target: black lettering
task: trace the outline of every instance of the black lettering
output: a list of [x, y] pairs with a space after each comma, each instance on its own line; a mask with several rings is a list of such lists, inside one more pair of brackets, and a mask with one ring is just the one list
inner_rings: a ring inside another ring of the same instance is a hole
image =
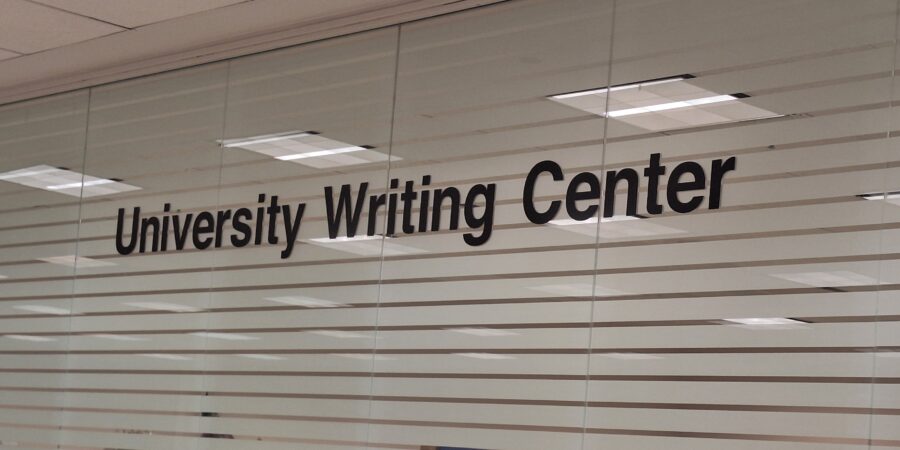
[[116, 245], [117, 252], [122, 255], [128, 255], [134, 250], [137, 244], [138, 228], [140, 211], [139, 207], [133, 207], [132, 228], [129, 242], [126, 246], [123, 243], [124, 232], [123, 228], [124, 224], [125, 208], [119, 208], [117, 222]]
[[378, 209], [385, 204], [385, 194], [371, 195], [369, 201], [367, 235], [370, 236], [374, 236], [376, 232], [377, 214]]
[[141, 220], [140, 253], [144, 253], [146, 248], [146, 242], [148, 229], [152, 226], [152, 236], [153, 242], [151, 251], [158, 251], [159, 233], [160, 223], [158, 217], [149, 217]]
[[[160, 248], [163, 252], [167, 250], [167, 245], [169, 233], [169, 226], [170, 216], [165, 216], [162, 222], [161, 241]], [[171, 205], [165, 202], [163, 210], [165, 213], [170, 212]]]
[[406, 234], [410, 234], [415, 232], [415, 228], [411, 222], [413, 201], [417, 199], [417, 194], [414, 190], [414, 185], [413, 181], [407, 181], [405, 184], [405, 189], [400, 197], [403, 204], [401, 230]]
[[[390, 193], [388, 196], [388, 208], [386, 230], [386, 236], [393, 236], [395, 233], [395, 229], [397, 205], [396, 201], [397, 197], [397, 193]], [[391, 179], [389, 186], [391, 190], [397, 189], [399, 181], [398, 179]]]
[[431, 230], [436, 231], [440, 230], [441, 220], [441, 212], [443, 205], [443, 199], [450, 198], [450, 223], [449, 230], [454, 230], [458, 229], [460, 201], [461, 201], [461, 195], [458, 189], [454, 187], [449, 187], [445, 189], [436, 189], [434, 201], [432, 209], [432, 221]]
[[189, 229], [193, 218], [193, 214], [187, 214], [185, 217], [183, 226], [179, 226], [180, 216], [173, 216], [174, 235], [176, 246], [176, 250], [182, 250], [186, 243], [188, 235], [188, 229]]
[[[258, 207], [256, 217], [256, 224], [254, 244], [259, 245], [262, 243], [263, 233], [264, 207]], [[266, 196], [264, 193], [258, 194], [258, 203], [264, 203]]]
[[351, 238], [355, 236], [368, 186], [368, 182], [360, 183], [360, 188], [357, 197], [357, 203], [351, 214], [352, 201], [351, 198], [351, 186], [348, 184], [342, 185], [340, 195], [338, 200], [337, 209], [335, 210], [331, 186], [325, 187], [325, 194], [327, 218], [330, 239], [336, 239], [340, 227], [340, 223], [343, 212], [346, 223], [346, 236]]
[[650, 156], [649, 166], [644, 169], [644, 174], [648, 179], [647, 212], [654, 215], [663, 213], [663, 208], [658, 202], [659, 176], [666, 173], [666, 167], [660, 165], [660, 153], [655, 153]]
[[[477, 184], [470, 189], [465, 202], [465, 219], [468, 227], [474, 229], [482, 228], [481, 234], [477, 237], [472, 233], [465, 233], [463, 236], [465, 242], [471, 246], [478, 246], [484, 244], [490, 238], [492, 231], [494, 208], [495, 184], [489, 184], [486, 186], [482, 184]], [[483, 196], [485, 201], [483, 213], [480, 217], [475, 217], [476, 197]]]
[[290, 205], [286, 205], [282, 206], [282, 210], [286, 240], [286, 247], [281, 253], [281, 258], [284, 259], [288, 258], [291, 254], [299, 232], [301, 221], [305, 208], [305, 203], [300, 203], [297, 207], [296, 216], [292, 218]]
[[[430, 191], [428, 190], [422, 190], [419, 211], [418, 231], [423, 232], [427, 231], [427, 226]], [[422, 181], [422, 187], [430, 185], [431, 179], [431, 175], [424, 175]]]
[[192, 239], [195, 248], [202, 250], [208, 248], [214, 239], [211, 237], [201, 238], [201, 234], [212, 232], [214, 227], [214, 216], [209, 212], [204, 211], [197, 214], [197, 216], [193, 226], [193, 234]]
[[628, 168], [617, 171], [609, 171], [606, 175], [604, 196], [605, 194], [603, 216], [608, 218], [613, 216], [615, 212], [615, 203], [616, 191], [619, 181], [623, 180], [627, 181], [626, 215], [631, 216], [637, 215], [637, 208], [639, 184], [639, 175], [634, 169]]
[[735, 170], [736, 166], [736, 158], [732, 156], [723, 162], [721, 159], [713, 160], [712, 165], [710, 187], [709, 202], [708, 209], [719, 209], [721, 201], [722, 182], [726, 172]]
[[280, 208], [278, 204], [278, 195], [271, 196], [270, 206], [266, 209], [269, 217], [268, 228], [268, 235], [267, 242], [270, 244], [278, 244], [279, 239], [276, 233], [277, 217], [280, 211]]
[[215, 229], [215, 241], [214, 248], [220, 248], [222, 244], [222, 238], [223, 228], [225, 221], [229, 219], [232, 213], [231, 210], [226, 210], [222, 211], [218, 211]]
[[[679, 213], [687, 213], [692, 211], [699, 207], [703, 202], [704, 196], [700, 195], [692, 197], [688, 202], [681, 202], [678, 196], [679, 192], [704, 189], [706, 186], [705, 174], [702, 166], [696, 162], [688, 161], [679, 164], [673, 169], [668, 181], [667, 190], [667, 198], [670, 208]], [[680, 181], [683, 174], [689, 174], [693, 176], [693, 181]]]
[[[578, 208], [577, 202], [583, 200], [599, 200], [600, 196], [600, 182], [594, 174], [587, 172], [583, 172], [576, 175], [571, 181], [568, 187], [566, 197], [566, 209], [569, 216], [573, 219], [580, 221], [586, 220], [595, 215], [599, 207], [599, 201], [595, 204], [590, 205], [584, 211]], [[580, 186], [584, 184], [588, 186], [588, 191], [579, 191]]]
[[249, 220], [252, 219], [252, 212], [247, 208], [239, 208], [234, 213], [232, 219], [232, 228], [243, 236], [239, 238], [237, 234], [232, 234], [230, 240], [233, 246], [238, 248], [246, 246], [251, 241], [252, 235], [252, 227], [241, 219]]
[[526, 215], [530, 222], [537, 224], [545, 224], [555, 217], [560, 207], [561, 202], [557, 200], [552, 201], [550, 207], [543, 213], [537, 211], [534, 204], [534, 195], [535, 185], [539, 176], [544, 172], [550, 173], [555, 181], [559, 181], [563, 179], [563, 175], [561, 167], [553, 161], [545, 160], [535, 165], [528, 174], [525, 182], [523, 194], [523, 207]]

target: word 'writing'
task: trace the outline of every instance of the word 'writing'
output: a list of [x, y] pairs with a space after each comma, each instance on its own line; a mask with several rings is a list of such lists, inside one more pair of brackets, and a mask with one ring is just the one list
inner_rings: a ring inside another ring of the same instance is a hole
[[[521, 191], [523, 213], [532, 224], [545, 224], [557, 218], [563, 210], [572, 221], [585, 221], [597, 216], [611, 217], [616, 213], [617, 191], [624, 187], [624, 215], [637, 216], [642, 182], [646, 182], [646, 202], [642, 210], [649, 215], [660, 215], [666, 210], [660, 195], [660, 186], [664, 184], [665, 205], [676, 213], [689, 213], [700, 207], [706, 199], [708, 209], [718, 209], [721, 204], [723, 181], [726, 174], [736, 169], [736, 157], [711, 160], [709, 174], [701, 164], [691, 161], [681, 162], [670, 170], [661, 163], [660, 153], [651, 155], [647, 166], [641, 171], [631, 168], [608, 170], [600, 176], [590, 172], [581, 172], [566, 180], [566, 174], [558, 163], [548, 160], [537, 163], [528, 173]], [[324, 187], [325, 223], [328, 240], [381, 236], [389, 237], [445, 230], [458, 230], [462, 221], [468, 230], [462, 235], [465, 244], [478, 247], [488, 241], [493, 233], [497, 183], [476, 184], [462, 190], [456, 187], [431, 187], [432, 175], [424, 175], [419, 182], [405, 181], [401, 189], [399, 179], [390, 179], [387, 191], [379, 193], [365, 181], [356, 186], [345, 184], [336, 189], [332, 186]], [[190, 248], [201, 250], [229, 245], [236, 248], [265, 245], [281, 247], [281, 258], [289, 258], [299, 238], [307, 203], [281, 204], [277, 195], [258, 194], [257, 206], [213, 211], [187, 212], [173, 211], [170, 202], [163, 205], [162, 214], [142, 215], [141, 207], [133, 207], [129, 215], [125, 208], [119, 208], [117, 218], [116, 248], [119, 254], [178, 251]], [[535, 193], [539, 185], [551, 192], [559, 192], [565, 187], [565, 195], [549, 196], [552, 200], [539, 200]]]

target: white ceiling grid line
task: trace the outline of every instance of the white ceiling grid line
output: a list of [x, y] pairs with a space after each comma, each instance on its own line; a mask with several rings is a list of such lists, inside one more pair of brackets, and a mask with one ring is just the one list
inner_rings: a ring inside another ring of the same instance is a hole
[[25, 0], [0, 0], [0, 48], [23, 54], [35, 53], [120, 32], [125, 28], [106, 23]]
[[89, 17], [131, 29], [151, 24], [249, 1], [251, 0], [156, 0], [117, 0], [113, 1], [105, 0], [30, 0], [32, 1], [83, 16]]
[[0, 0], [0, 105], [13, 102], [259, 52], [382, 27], [495, 3], [503, 0], [137, 0]]

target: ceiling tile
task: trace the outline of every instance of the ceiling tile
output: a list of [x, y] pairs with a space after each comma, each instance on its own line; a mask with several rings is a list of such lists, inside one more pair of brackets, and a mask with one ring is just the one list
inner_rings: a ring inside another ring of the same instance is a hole
[[248, 0], [156, 0], [152, 1], [142, 0], [35, 0], [40, 3], [127, 27], [132, 28], [221, 7], [243, 2]]
[[0, 0], [0, 47], [22, 53], [33, 53], [82, 41], [122, 31], [124, 29], [112, 25], [23, 0]]
[[0, 60], [11, 59], [21, 55], [18, 53], [2, 49], [0, 49]]

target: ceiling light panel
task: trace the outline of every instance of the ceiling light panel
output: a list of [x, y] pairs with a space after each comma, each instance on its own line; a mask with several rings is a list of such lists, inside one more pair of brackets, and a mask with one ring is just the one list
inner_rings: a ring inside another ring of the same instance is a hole
[[876, 201], [877, 200], [883, 200], [894, 205], [900, 206], [900, 191], [891, 191], [889, 192], [870, 193], [858, 195], [858, 197], [868, 200]]
[[817, 287], [836, 287], [857, 286], [876, 285], [880, 283], [875, 278], [850, 271], [826, 271], [821, 272], [783, 273], [771, 274], [771, 276], [796, 283]]
[[774, 317], [776, 318], [742, 318], [722, 319], [728, 322], [746, 325], [756, 325], [760, 326], [775, 325], [804, 324], [807, 323], [795, 319]]
[[308, 308], [332, 308], [345, 307], [350, 305], [342, 303], [321, 299], [304, 296], [281, 296], [277, 297], [266, 297], [264, 300], [291, 305], [307, 307]]
[[689, 75], [682, 76], [556, 95], [548, 97], [553, 101], [594, 114], [611, 118], [648, 130], [657, 131], [776, 117], [783, 115], [750, 105], [741, 100], [749, 96], [742, 94], [717, 93], [697, 86], [694, 77]]
[[121, 180], [110, 178], [100, 178], [61, 168], [45, 165], [38, 165], [31, 167], [0, 173], [0, 180], [39, 189], [77, 197], [92, 197], [110, 195], [137, 190], [142, 188], [121, 182]]
[[4, 335], [4, 337], [11, 339], [23, 341], [38, 342], [50, 342], [56, 340], [53, 338], [41, 336], [23, 335], [10, 334], [8, 335]]
[[762, 317], [760, 318], [728, 318], [722, 320], [727, 324], [734, 327], [757, 331], [780, 330], [809, 330], [809, 323], [795, 319], [779, 317]]
[[39, 258], [39, 260], [49, 263], [71, 267], [75, 267], [79, 269], [87, 268], [115, 266], [116, 264], [111, 262], [95, 259], [73, 255], [65, 255], [59, 256]]
[[644, 217], [620, 215], [622, 216], [602, 217], [598, 228], [597, 223], [598, 219], [594, 217], [583, 221], [577, 221], [573, 219], [550, 220], [549, 225], [563, 230], [589, 236], [598, 236], [603, 239], [637, 238], [659, 236], [663, 235], [685, 233], [686, 231], [662, 225], [650, 220], [638, 220]]
[[890, 192], [885, 192], [862, 194], [858, 196], [866, 200], [883, 200], [900, 199], [900, 191], [892, 191]]
[[234, 333], [208, 332], [192, 332], [191, 335], [199, 337], [224, 340], [237, 341], [258, 340], [258, 337], [245, 335]]
[[364, 235], [360, 235], [349, 238], [343, 235], [334, 239], [326, 238], [312, 238], [307, 241], [311, 244], [332, 249], [364, 256], [371, 256], [384, 254], [386, 256], [404, 255], [426, 253], [426, 250], [394, 242], [394, 238], [390, 237], [383, 239], [381, 235], [370, 236]]
[[[244, 138], [219, 141], [224, 148], [239, 148], [272, 157], [279, 160], [292, 162], [320, 169], [388, 161], [388, 155], [374, 150], [368, 146], [352, 144], [328, 138], [316, 132], [308, 131], [293, 131], [287, 132], [255, 136]], [[401, 158], [391, 156], [390, 160], [395, 161]]]
[[72, 314], [69, 309], [51, 306], [43, 305], [18, 305], [12, 307], [18, 310], [41, 314], [58, 315], [68, 315]]

